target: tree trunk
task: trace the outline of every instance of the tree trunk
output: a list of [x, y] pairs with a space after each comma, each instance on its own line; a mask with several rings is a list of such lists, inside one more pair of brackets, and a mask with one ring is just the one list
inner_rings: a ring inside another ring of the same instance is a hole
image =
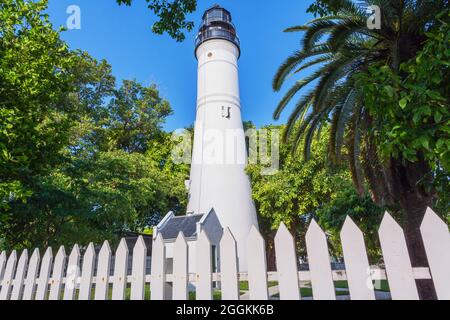
[[[432, 201], [433, 197], [431, 193], [427, 192], [423, 186], [423, 182], [431, 177], [431, 171], [426, 161], [419, 154], [419, 161], [414, 163], [403, 161], [396, 159], [391, 159], [390, 164], [390, 172], [393, 194], [392, 196], [397, 200], [403, 212], [403, 227], [411, 262], [413, 267], [428, 267], [428, 263], [425, 250], [420, 231], [420, 227], [427, 207], [432, 205]], [[416, 280], [420, 298], [425, 300], [436, 299], [435, 289], [432, 280]]]
[[267, 271], [276, 271], [276, 258], [275, 253], [274, 240], [275, 232], [271, 231], [266, 238], [266, 249], [267, 267]]

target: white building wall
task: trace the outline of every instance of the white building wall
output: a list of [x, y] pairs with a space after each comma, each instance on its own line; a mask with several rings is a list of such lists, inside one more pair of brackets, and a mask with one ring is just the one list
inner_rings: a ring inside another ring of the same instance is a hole
[[[246, 257], [246, 240], [252, 225], [258, 227], [255, 207], [252, 199], [250, 181], [245, 172], [247, 155], [241, 113], [239, 86], [238, 66], [239, 50], [233, 43], [225, 40], [209, 40], [199, 46], [196, 53], [198, 61], [198, 94], [197, 109], [194, 139], [193, 160], [191, 166], [190, 186], [188, 212], [201, 213], [206, 213], [213, 207], [223, 227], [229, 227], [237, 242], [240, 270], [245, 272], [247, 268]], [[238, 138], [231, 139], [235, 134]]]

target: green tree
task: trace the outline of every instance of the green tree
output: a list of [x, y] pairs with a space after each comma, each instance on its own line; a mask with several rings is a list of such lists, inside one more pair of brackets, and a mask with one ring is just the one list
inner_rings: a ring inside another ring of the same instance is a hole
[[67, 143], [71, 127], [78, 114], [77, 105], [70, 104], [71, 94], [77, 91], [75, 74], [70, 72], [79, 61], [77, 54], [69, 51], [66, 44], [60, 40], [58, 32], [53, 30], [47, 16], [42, 13], [46, 6], [46, 1], [5, 0], [0, 3], [0, 153], [0, 208], [8, 207], [8, 203], [13, 200], [24, 200], [32, 193], [30, 177], [46, 172], [50, 167], [62, 161], [60, 152]]
[[[366, 203], [357, 196], [354, 202], [349, 203], [346, 211], [335, 211], [333, 206], [343, 200], [343, 195], [348, 195], [354, 193], [350, 174], [347, 168], [343, 165], [330, 166], [327, 153], [329, 127], [325, 127], [312, 144], [312, 152], [314, 156], [311, 160], [306, 162], [299, 159], [297, 155], [291, 152], [291, 143], [280, 143], [280, 169], [275, 175], [263, 175], [264, 164], [250, 164], [247, 169], [251, 179], [253, 194], [258, 212], [261, 218], [260, 223], [268, 242], [270, 253], [273, 237], [281, 222], [285, 223], [293, 235], [297, 244], [299, 256], [305, 259], [306, 255], [304, 239], [307, 227], [313, 217], [322, 225], [330, 228], [335, 236], [330, 238], [331, 252], [338, 257], [340, 250], [336, 236], [342, 225], [347, 214], [354, 218], [356, 217], [355, 213], [366, 207]], [[374, 230], [379, 224], [379, 214], [370, 221], [364, 221], [367, 230]], [[265, 129], [273, 130], [277, 129], [281, 131], [284, 127], [269, 126]]]
[[[184, 40], [185, 38], [184, 30], [191, 31], [194, 27], [194, 22], [186, 20], [186, 15], [195, 11], [197, 7], [197, 0], [174, 0], [170, 1], [166, 0], [146, 0], [148, 7], [159, 19], [152, 27], [153, 32], [160, 35], [166, 32], [173, 38], [180, 42]], [[124, 4], [128, 6], [132, 5], [132, 0], [116, 0], [119, 5]]]
[[[332, 161], [340, 161], [342, 145], [347, 145], [349, 163], [354, 183], [359, 194], [364, 192], [364, 176], [370, 188], [373, 200], [380, 205], [398, 204], [402, 210], [405, 231], [410, 255], [414, 266], [426, 266], [427, 262], [419, 229], [426, 207], [432, 205], [435, 194], [429, 187], [433, 181], [435, 158], [430, 160], [422, 150], [427, 147], [425, 143], [412, 149], [409, 158], [392, 148], [388, 154], [382, 154], [379, 147], [383, 142], [375, 130], [387, 130], [380, 127], [386, 112], [370, 107], [357, 77], [372, 68], [385, 66], [403, 81], [408, 76], [401, 66], [419, 54], [427, 40], [426, 32], [437, 29], [442, 24], [437, 15], [449, 5], [448, 1], [403, 1], [367, 0], [357, 4], [349, 0], [334, 1], [331, 12], [302, 26], [296, 26], [285, 30], [290, 32], [305, 31], [301, 49], [288, 58], [275, 75], [273, 83], [274, 90], [279, 91], [288, 76], [313, 66], [319, 67], [311, 75], [295, 83], [281, 101], [273, 116], [277, 118], [291, 100], [311, 82], [318, 80], [313, 89], [300, 98], [290, 116], [285, 135], [293, 137], [296, 149], [303, 141], [305, 159], [310, 158], [310, 145], [315, 132], [321, 128], [324, 123], [331, 122], [329, 150]], [[366, 9], [369, 5], [378, 5], [382, 10], [382, 29], [368, 29]], [[420, 293], [423, 298], [434, 296], [430, 281], [419, 281]], [[400, 113], [405, 100], [398, 101], [389, 112]], [[383, 89], [395, 101], [395, 94], [392, 87], [385, 85]], [[438, 120], [432, 117], [428, 118], [428, 125], [436, 125]], [[437, 141], [440, 131], [434, 131], [431, 139]], [[396, 122], [400, 126], [409, 126], [411, 122]], [[415, 82], [419, 87], [427, 84]], [[331, 1], [318, 1], [325, 4]]]
[[46, 1], [7, 0], [0, 4], [0, 116], [0, 180], [0, 244], [4, 249], [39, 247], [54, 245], [86, 244], [91, 241], [116, 240], [126, 231], [142, 231], [151, 226], [170, 210], [177, 212], [185, 211], [186, 194], [184, 181], [188, 171], [186, 166], [172, 164], [169, 157], [172, 146], [170, 135], [162, 130], [163, 121], [172, 113], [171, 105], [162, 98], [154, 85], [145, 87], [135, 81], [125, 81], [118, 89], [110, 67], [105, 61], [98, 62], [85, 52], [69, 50], [60, 37], [60, 31], [53, 30], [47, 16], [42, 13], [46, 6]]

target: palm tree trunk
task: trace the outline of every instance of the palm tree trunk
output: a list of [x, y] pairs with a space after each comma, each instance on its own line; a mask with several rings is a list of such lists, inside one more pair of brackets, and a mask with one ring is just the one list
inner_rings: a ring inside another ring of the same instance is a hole
[[[421, 186], [421, 182], [428, 177], [430, 177], [431, 170], [421, 155], [419, 155], [419, 161], [413, 163], [396, 159], [391, 159], [390, 164], [391, 181], [395, 197], [403, 211], [404, 232], [411, 261], [413, 267], [428, 267], [428, 263], [425, 250], [420, 231], [420, 227], [427, 207], [432, 205], [432, 194], [428, 192]], [[434, 286], [432, 280], [416, 280], [420, 298], [425, 300], [436, 299]]]

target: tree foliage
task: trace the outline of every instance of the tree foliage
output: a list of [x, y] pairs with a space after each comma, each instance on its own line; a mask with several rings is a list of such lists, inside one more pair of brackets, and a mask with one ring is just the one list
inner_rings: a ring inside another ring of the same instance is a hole
[[161, 130], [165, 120], [172, 112], [170, 104], [160, 96], [158, 89], [153, 85], [146, 87], [133, 80], [127, 80], [118, 88], [107, 61], [97, 61], [84, 52], [70, 50], [60, 38], [60, 31], [55, 31], [45, 15], [46, 1], [7, 0], [0, 4], [0, 126], [0, 246], [8, 249], [79, 243], [84, 244], [91, 241], [116, 240], [126, 231], [142, 231], [151, 226], [170, 210], [180, 212], [184, 210], [186, 195], [184, 181], [188, 171], [186, 166], [176, 165], [168, 161], [172, 146], [169, 134]]
[[75, 65], [78, 59], [77, 54], [69, 51], [65, 43], [60, 40], [58, 32], [53, 30], [46, 15], [41, 13], [46, 7], [45, 1], [36, 2], [15, 0], [5, 0], [0, 5], [0, 135], [0, 158], [2, 162], [0, 169], [0, 207], [8, 207], [8, 200], [23, 199], [31, 193], [29, 177], [46, 171], [50, 166], [58, 164], [61, 160], [60, 151], [67, 142], [71, 125], [78, 112], [70, 102], [70, 89], [77, 91], [74, 74], [69, 72]]
[[[274, 175], [262, 175], [263, 164], [250, 164], [247, 169], [251, 179], [253, 194], [262, 225], [265, 234], [270, 235], [272, 230], [277, 230], [281, 221], [289, 228], [296, 240], [300, 256], [306, 258], [304, 237], [310, 221], [314, 218], [331, 233], [329, 238], [331, 251], [335, 256], [339, 256], [340, 248], [338, 235], [347, 214], [354, 218], [356, 222], [362, 226], [364, 230], [370, 230], [369, 234], [371, 241], [370, 247], [373, 251], [373, 257], [377, 257], [379, 250], [375, 248], [375, 231], [379, 225], [381, 210], [372, 203], [368, 194], [362, 198], [358, 197], [353, 188], [350, 173], [345, 165], [330, 165], [327, 152], [329, 129], [328, 125], [312, 142], [312, 151], [313, 156], [310, 161], [302, 161], [296, 153], [291, 153], [292, 143], [288, 142], [280, 144], [280, 170]], [[279, 127], [269, 126], [268, 130], [283, 129], [283, 126]], [[376, 213], [366, 220], [367, 214]]]
[[[405, 1], [367, 0], [363, 1], [339, 0], [332, 1], [320, 0], [311, 9], [321, 16], [302, 26], [295, 26], [285, 30], [291, 32], [299, 31], [304, 32], [300, 49], [290, 56], [279, 68], [273, 80], [273, 89], [278, 92], [289, 77], [311, 67], [317, 68], [305, 78], [294, 83], [281, 100], [274, 113], [275, 120], [292, 100], [298, 99], [285, 129], [285, 139], [293, 138], [295, 150], [301, 145], [305, 159], [309, 159], [313, 137], [326, 124], [331, 124], [329, 144], [330, 159], [335, 163], [342, 161], [341, 151], [344, 147], [348, 150], [347, 159], [357, 193], [363, 196], [365, 183], [369, 186], [373, 201], [380, 206], [397, 206], [402, 213], [402, 220], [413, 265], [428, 265], [420, 233], [420, 223], [427, 207], [436, 204], [443, 195], [435, 189], [439, 178], [441, 190], [448, 190], [448, 170], [445, 163], [448, 156], [448, 87], [448, 47], [447, 12], [450, 4], [447, 0]], [[370, 29], [367, 25], [368, 15], [365, 10], [374, 4], [381, 8], [381, 29]], [[426, 289], [421, 297], [430, 297], [431, 287]], [[313, 88], [302, 95], [298, 96], [308, 85]]]
[[[191, 31], [194, 27], [194, 22], [186, 20], [186, 15], [195, 11], [197, 7], [197, 0], [146, 0], [148, 7], [159, 19], [158, 21], [153, 24], [152, 29], [153, 32], [160, 35], [166, 32], [173, 38], [180, 42], [185, 39], [184, 31]], [[124, 4], [128, 6], [132, 4], [132, 0], [116, 0], [118, 4]]]

